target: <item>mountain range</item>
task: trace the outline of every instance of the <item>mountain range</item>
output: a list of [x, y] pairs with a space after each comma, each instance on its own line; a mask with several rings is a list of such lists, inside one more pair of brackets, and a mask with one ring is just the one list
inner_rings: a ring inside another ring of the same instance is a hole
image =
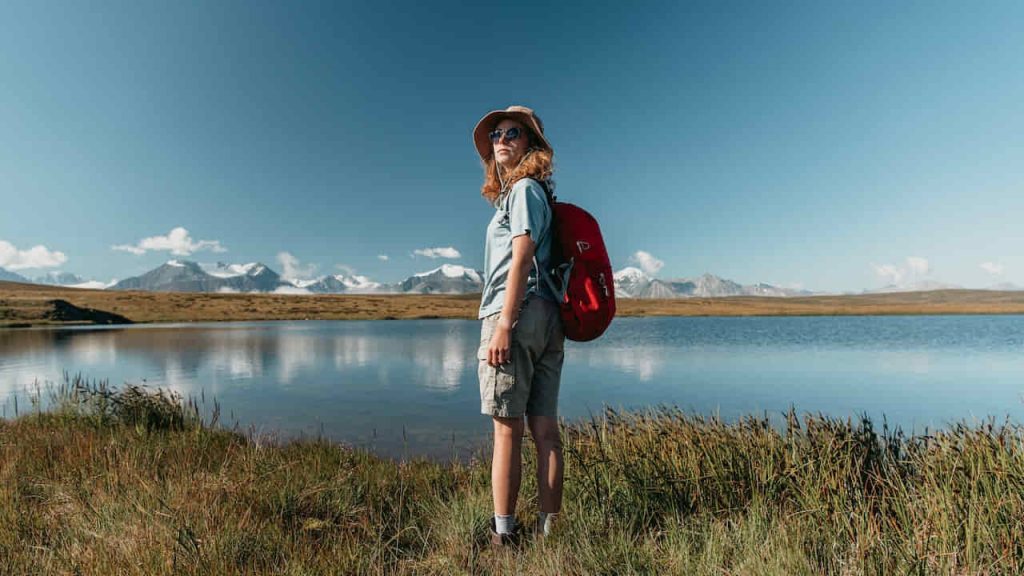
[[112, 290], [142, 290], [168, 292], [252, 292], [306, 294], [346, 293], [355, 294], [384, 294], [388, 293], [453, 294], [481, 292], [482, 278], [480, 272], [459, 265], [445, 264], [433, 270], [414, 275], [401, 282], [391, 284], [375, 282], [364, 276], [353, 274], [328, 275], [313, 279], [285, 279], [264, 264], [257, 262], [246, 264], [203, 264], [185, 260], [172, 260], [139, 276], [123, 280], [111, 286]]
[[763, 283], [744, 285], [709, 274], [704, 274], [696, 278], [664, 280], [652, 278], [636, 267], [627, 267], [614, 274], [616, 298], [639, 298], [643, 299], [662, 298], [713, 297], [738, 296], [765, 296], [782, 297], [812, 295], [811, 291], [778, 287]]
[[[84, 280], [81, 276], [65, 272], [53, 272], [31, 278], [0, 268], [0, 280], [81, 288], [173, 292], [251, 292], [305, 294], [454, 294], [479, 293], [483, 288], [482, 272], [456, 264], [444, 264], [432, 270], [415, 274], [397, 283], [380, 283], [358, 274], [334, 274], [311, 279], [285, 279], [265, 264], [258, 262], [245, 264], [201, 263], [185, 260], [171, 260], [139, 276], [108, 283]], [[789, 297], [817, 294], [808, 290], [779, 287], [763, 283], [744, 285], [710, 274], [704, 274], [695, 278], [655, 279], [636, 267], [625, 267], [614, 274], [616, 298], [659, 299], [702, 297], [753, 296]], [[928, 280], [905, 286], [892, 285], [860, 293], [879, 293], [949, 289], [962, 287]], [[989, 288], [995, 290], [1021, 290], [1020, 286], [1004, 283]]]
[[195, 262], [184, 260], [170, 260], [164, 264], [139, 276], [126, 279], [115, 284], [111, 289], [116, 290], [142, 290], [166, 292], [272, 292], [283, 286], [290, 286], [290, 283], [284, 282], [277, 273], [261, 263], [255, 263], [243, 265], [229, 265], [219, 262], [215, 265], [205, 267]]

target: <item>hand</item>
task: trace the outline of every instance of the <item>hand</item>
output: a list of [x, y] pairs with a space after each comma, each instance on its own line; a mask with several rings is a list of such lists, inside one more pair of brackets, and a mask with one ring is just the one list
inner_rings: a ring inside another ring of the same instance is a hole
[[494, 330], [488, 349], [488, 364], [496, 368], [500, 365], [511, 361], [510, 343], [511, 339], [511, 330], [499, 321]]

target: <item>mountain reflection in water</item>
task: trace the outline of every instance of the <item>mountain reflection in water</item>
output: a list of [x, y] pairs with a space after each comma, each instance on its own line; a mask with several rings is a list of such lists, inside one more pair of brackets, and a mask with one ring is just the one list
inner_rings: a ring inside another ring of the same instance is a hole
[[[64, 370], [119, 385], [127, 381], [168, 388], [184, 395], [215, 397], [241, 427], [290, 436], [319, 434], [391, 455], [466, 456], [488, 436], [490, 421], [479, 413], [477, 374], [478, 321], [412, 320], [408, 321], [318, 321], [186, 324], [58, 329], [0, 330], [0, 402], [8, 416], [15, 395], [23, 408], [34, 382], [60, 382]], [[595, 343], [568, 343], [559, 405], [563, 416], [576, 419], [600, 412], [604, 406], [640, 408], [668, 404], [729, 419], [751, 413], [779, 414], [789, 408], [846, 416], [866, 413], [906, 427], [940, 426], [960, 418], [1024, 415], [1020, 398], [1024, 387], [1024, 316], [717, 318], [621, 318]]]

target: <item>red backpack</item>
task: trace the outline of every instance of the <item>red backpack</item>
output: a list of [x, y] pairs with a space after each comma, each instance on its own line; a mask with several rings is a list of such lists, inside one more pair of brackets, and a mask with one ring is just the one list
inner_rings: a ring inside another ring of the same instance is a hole
[[575, 341], [589, 341], [597, 338], [608, 328], [615, 314], [615, 300], [612, 267], [597, 221], [590, 213], [575, 205], [557, 201], [546, 182], [541, 182], [552, 209], [552, 239], [550, 269], [544, 276], [556, 297], [560, 298], [560, 311], [563, 322], [565, 337]]

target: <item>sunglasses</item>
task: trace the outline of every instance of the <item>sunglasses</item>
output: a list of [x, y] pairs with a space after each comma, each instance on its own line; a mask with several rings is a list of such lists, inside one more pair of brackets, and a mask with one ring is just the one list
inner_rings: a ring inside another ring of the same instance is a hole
[[489, 133], [489, 137], [492, 144], [496, 144], [501, 140], [503, 136], [506, 141], [513, 141], [520, 137], [523, 131], [517, 127], [511, 127], [505, 130], [495, 129]]

